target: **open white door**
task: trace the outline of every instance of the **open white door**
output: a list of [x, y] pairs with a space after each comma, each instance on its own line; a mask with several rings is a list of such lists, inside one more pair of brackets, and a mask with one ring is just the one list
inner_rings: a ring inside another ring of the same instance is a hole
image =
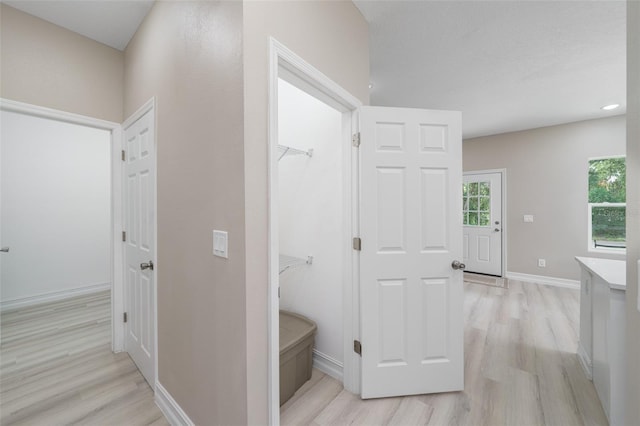
[[470, 173], [464, 175], [463, 194], [463, 259], [466, 271], [497, 276], [502, 276], [502, 173]]
[[360, 114], [360, 226], [362, 245], [360, 262], [361, 332], [362, 357], [361, 398], [372, 398], [463, 390], [464, 385], [463, 362], [463, 308], [462, 271], [452, 268], [452, 262], [462, 260], [462, 160], [461, 115], [457, 112], [377, 107], [362, 107]]
[[155, 187], [155, 156], [154, 109], [149, 109], [140, 118], [132, 119], [131, 124], [125, 123], [124, 129], [125, 163], [125, 228], [126, 232], [125, 253], [125, 310], [127, 318], [125, 325], [125, 348], [151, 387], [155, 386], [155, 274], [153, 262], [155, 262], [155, 221], [156, 216]]

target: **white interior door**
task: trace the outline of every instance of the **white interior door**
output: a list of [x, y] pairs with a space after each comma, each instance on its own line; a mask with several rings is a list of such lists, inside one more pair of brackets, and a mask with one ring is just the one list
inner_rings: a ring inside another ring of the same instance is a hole
[[156, 257], [155, 248], [155, 222], [156, 218], [155, 183], [155, 155], [154, 112], [152, 108], [124, 129], [125, 159], [125, 228], [126, 232], [125, 253], [125, 311], [128, 319], [125, 325], [125, 347], [149, 384], [153, 387], [155, 382], [155, 273], [153, 263]]
[[465, 271], [498, 276], [502, 276], [502, 173], [474, 173], [464, 175], [463, 192], [463, 260], [466, 266]]
[[376, 107], [362, 107], [360, 118], [360, 226], [362, 245], [360, 264], [361, 329], [362, 361], [361, 390], [362, 398], [369, 398], [463, 390], [463, 310], [462, 271], [453, 269], [452, 262], [462, 258], [462, 165], [461, 118], [458, 112]]

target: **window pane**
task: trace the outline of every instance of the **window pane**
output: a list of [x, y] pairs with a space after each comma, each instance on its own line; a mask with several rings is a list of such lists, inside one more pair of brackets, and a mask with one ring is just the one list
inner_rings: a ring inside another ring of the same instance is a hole
[[469, 184], [469, 195], [477, 195], [478, 193], [478, 183], [474, 182]]
[[463, 199], [463, 211], [467, 211], [469, 210], [468, 203], [468, 199], [469, 198], [465, 197]]
[[478, 225], [478, 213], [476, 212], [469, 212], [469, 225]]
[[464, 225], [468, 225], [468, 213], [464, 213], [463, 216], [463, 223]]
[[466, 196], [468, 193], [468, 184], [464, 183], [463, 186], [463, 196]]
[[619, 244], [625, 242], [626, 228], [626, 207], [593, 207], [592, 209], [592, 238], [595, 242], [595, 246], [619, 246], [624, 247], [624, 244]]
[[479, 193], [480, 195], [489, 196], [490, 194], [490, 182], [481, 182], [479, 186]]
[[588, 203], [602, 203], [606, 202], [617, 203], [622, 203], [626, 202], [626, 171], [625, 158], [609, 158], [589, 161], [589, 188]]
[[490, 222], [490, 214], [488, 213], [482, 212], [484, 213], [480, 213], [480, 221], [479, 225], [482, 226], [488, 226]]
[[484, 197], [480, 198], [479, 206], [479, 210], [482, 211], [490, 211], [490, 205], [489, 200], [491, 200], [487, 197]]
[[476, 197], [471, 197], [473, 198], [469, 198], [469, 210], [472, 211], [477, 211], [478, 209], [478, 198]]

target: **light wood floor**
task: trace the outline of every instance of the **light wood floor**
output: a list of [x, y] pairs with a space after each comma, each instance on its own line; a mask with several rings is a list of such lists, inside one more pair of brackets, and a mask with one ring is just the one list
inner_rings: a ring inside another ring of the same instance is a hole
[[[341, 383], [314, 369], [313, 378], [282, 407], [282, 425], [515, 425], [607, 425], [606, 419], [592, 384], [584, 375], [575, 355], [578, 335], [579, 295], [577, 291], [511, 281], [509, 289], [466, 283], [465, 288], [465, 392], [362, 401], [358, 397], [343, 390]], [[110, 350], [110, 325], [108, 292], [6, 313], [1, 315], [0, 374], [0, 424], [57, 425], [75, 424], [98, 425], [168, 425], [154, 402], [152, 392], [127, 354], [113, 354]]]
[[281, 424], [286, 425], [507, 425], [511, 426], [546, 425], [607, 425], [607, 421], [592, 383], [585, 376], [577, 360], [576, 351], [579, 332], [579, 291], [510, 281], [508, 289], [465, 282], [465, 390], [461, 392], [370, 400], [364, 401], [344, 390], [340, 382], [314, 369], [312, 378], [281, 409]]
[[169, 425], [153, 399], [153, 392], [126, 353], [112, 354], [111, 349], [110, 297], [109, 291], [2, 313], [0, 320], [0, 425], [65, 425], [74, 424], [97, 425]]

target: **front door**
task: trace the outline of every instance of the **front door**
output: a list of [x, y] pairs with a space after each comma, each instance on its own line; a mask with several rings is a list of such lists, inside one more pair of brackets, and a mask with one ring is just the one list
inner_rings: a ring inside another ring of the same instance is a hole
[[464, 175], [463, 192], [463, 240], [464, 244], [463, 257], [467, 272], [472, 272], [498, 276], [502, 276], [502, 173], [474, 173]]
[[149, 384], [153, 388], [155, 384], [155, 270], [155, 220], [156, 215], [155, 188], [155, 155], [154, 112], [152, 108], [124, 129], [125, 163], [125, 229], [126, 233], [125, 252], [125, 311], [128, 319], [125, 325], [125, 348]]
[[452, 268], [452, 262], [462, 260], [462, 161], [461, 118], [458, 112], [376, 107], [362, 107], [360, 114], [360, 227], [361, 245], [360, 268], [361, 340], [362, 367], [361, 384], [362, 398], [371, 398], [463, 390], [463, 308], [462, 271]]

